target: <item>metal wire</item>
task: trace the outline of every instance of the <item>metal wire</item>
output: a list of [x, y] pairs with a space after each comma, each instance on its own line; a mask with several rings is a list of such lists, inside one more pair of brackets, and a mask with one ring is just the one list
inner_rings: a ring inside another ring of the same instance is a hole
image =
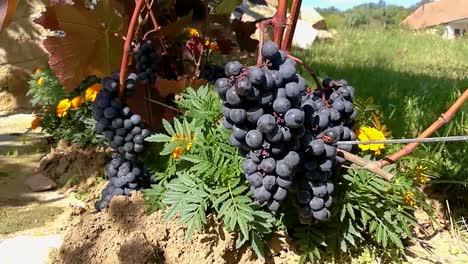
[[449, 136], [447, 137], [442, 137], [424, 138], [420, 139], [416, 138], [408, 139], [395, 139], [385, 140], [363, 141], [339, 141], [334, 145], [358, 145], [381, 144], [397, 144], [420, 143], [429, 143], [446, 142], [463, 141], [467, 141], [468, 143], [468, 136]]

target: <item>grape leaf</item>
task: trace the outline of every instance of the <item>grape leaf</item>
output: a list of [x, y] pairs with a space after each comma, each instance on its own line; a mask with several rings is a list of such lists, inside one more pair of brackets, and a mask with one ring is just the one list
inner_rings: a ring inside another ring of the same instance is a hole
[[1, 31], [7, 27], [11, 21], [15, 13], [19, 0], [4, 0], [0, 1], [0, 31]]
[[50, 55], [49, 59], [49, 63], [52, 69], [66, 90], [70, 91], [77, 87], [79, 83], [89, 75], [94, 75], [101, 77], [109, 75], [115, 70], [119, 68], [123, 45], [123, 40], [115, 35], [125, 35], [126, 29], [126, 19], [123, 14], [121, 4], [116, 0], [101, 0], [99, 4], [95, 10], [90, 10], [85, 7], [84, 0], [76, 0], [74, 5], [68, 5], [60, 4], [49, 6], [41, 19], [38, 19], [38, 23], [48, 29], [54, 30], [59, 28], [67, 33], [64, 38], [54, 37], [49, 37], [44, 40], [44, 45]]

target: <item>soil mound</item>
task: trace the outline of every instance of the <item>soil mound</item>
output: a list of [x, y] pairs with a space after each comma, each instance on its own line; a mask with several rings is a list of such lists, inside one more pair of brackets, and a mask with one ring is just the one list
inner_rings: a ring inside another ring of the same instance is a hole
[[[185, 240], [185, 227], [178, 224], [176, 219], [168, 221], [164, 220], [164, 212], [159, 211], [150, 215], [145, 214], [146, 207], [141, 193], [136, 193], [131, 197], [115, 197], [112, 201], [108, 211], [94, 214], [88, 213], [72, 216], [70, 225], [64, 239], [64, 243], [61, 248], [52, 252], [50, 256], [50, 263], [62, 263], [66, 264], [77, 263], [121, 263], [125, 264], [136, 263], [175, 263], [180, 264], [189, 263], [193, 264], [200, 263], [265, 263], [261, 260], [257, 259], [254, 253], [247, 247], [236, 249], [236, 235], [225, 231], [216, 219], [210, 217], [210, 223], [202, 233], [195, 233], [189, 240]], [[299, 257], [290, 242], [284, 235], [275, 234], [267, 247], [270, 251], [266, 262], [278, 264], [285, 263], [297, 263]]]
[[83, 148], [77, 145], [69, 143], [65, 141], [59, 141], [58, 145], [54, 148], [52, 148], [49, 154], [42, 158], [38, 167], [35, 172], [37, 174], [41, 174], [55, 181], [59, 187], [63, 187], [68, 188], [80, 183], [89, 184], [85, 179], [102, 177], [107, 164], [110, 160], [110, 152], [103, 147], [93, 147]]

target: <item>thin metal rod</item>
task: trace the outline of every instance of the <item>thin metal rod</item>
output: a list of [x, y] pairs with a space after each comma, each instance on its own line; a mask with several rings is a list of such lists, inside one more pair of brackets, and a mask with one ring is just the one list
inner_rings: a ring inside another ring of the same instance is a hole
[[145, 98], [145, 100], [149, 101], [149, 102], [157, 104], [167, 108], [175, 111], [181, 113], [185, 113], [179, 109], [176, 108], [166, 104], [153, 99]]
[[419, 143], [430, 143], [443, 142], [464, 141], [468, 141], [468, 136], [451, 136], [447, 137], [443, 137], [423, 138], [419, 139], [415, 138], [411, 139], [395, 139], [385, 140], [363, 141], [339, 141], [334, 145], [358, 145], [381, 144], [396, 144]]

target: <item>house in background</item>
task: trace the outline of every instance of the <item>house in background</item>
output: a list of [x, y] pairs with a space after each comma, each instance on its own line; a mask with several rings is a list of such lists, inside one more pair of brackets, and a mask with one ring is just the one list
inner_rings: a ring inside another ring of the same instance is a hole
[[443, 37], [449, 39], [460, 37], [468, 33], [468, 0], [441, 0], [425, 4], [424, 4], [403, 20], [402, 23], [408, 25], [411, 29], [417, 30], [431, 28], [441, 25], [444, 26], [444, 30]]

